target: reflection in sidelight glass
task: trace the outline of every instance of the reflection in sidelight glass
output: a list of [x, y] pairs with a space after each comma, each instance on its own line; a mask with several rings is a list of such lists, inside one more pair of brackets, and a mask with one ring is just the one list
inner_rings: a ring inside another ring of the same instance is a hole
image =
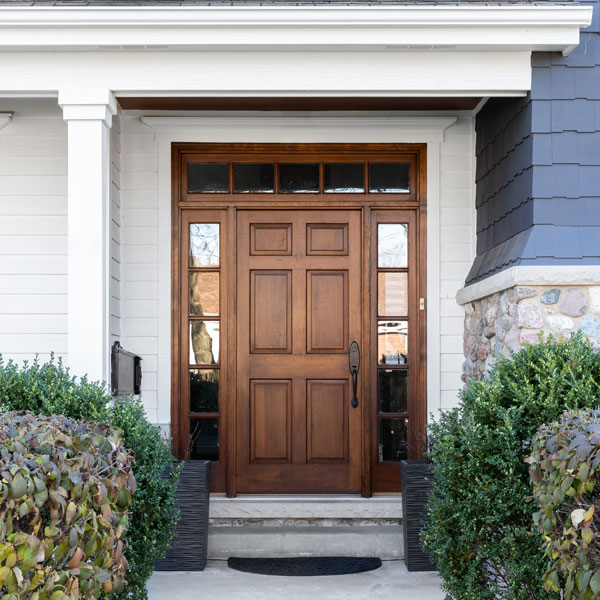
[[188, 193], [229, 193], [229, 163], [188, 163]]
[[218, 364], [219, 360], [219, 339], [220, 321], [190, 321], [190, 364], [195, 365], [207, 365]]
[[378, 268], [406, 268], [408, 259], [407, 240], [407, 225], [403, 224], [378, 224]]
[[402, 418], [385, 418], [379, 419], [378, 436], [378, 458], [379, 462], [398, 461], [408, 459], [408, 419]]
[[383, 365], [406, 365], [408, 356], [408, 321], [393, 321], [391, 322], [379, 321], [377, 334], [378, 338], [378, 364]]
[[190, 419], [189, 459], [194, 460], [204, 460], [219, 461], [219, 430], [218, 419], [214, 418], [207, 418], [205, 419]]
[[319, 165], [306, 163], [279, 163], [279, 193], [319, 193]]
[[189, 311], [191, 316], [219, 316], [219, 273], [214, 271], [206, 272], [189, 272]]
[[233, 168], [234, 193], [274, 193], [274, 165], [269, 163], [234, 163]]
[[404, 316], [408, 315], [408, 274], [405, 272], [378, 272], [378, 314], [381, 316]]
[[405, 163], [369, 163], [369, 192], [374, 193], [409, 193], [409, 164]]
[[191, 267], [206, 267], [219, 266], [219, 223], [200, 223], [198, 224], [190, 224], [190, 242], [189, 247]]
[[220, 371], [216, 369], [204, 369], [202, 370], [190, 370], [190, 412], [195, 413], [215, 413], [219, 412], [219, 377]]
[[356, 163], [324, 163], [324, 189], [325, 193], [364, 193], [364, 164]]
[[408, 412], [408, 370], [397, 369], [395, 370], [378, 370], [378, 411], [381, 413], [404, 413]]

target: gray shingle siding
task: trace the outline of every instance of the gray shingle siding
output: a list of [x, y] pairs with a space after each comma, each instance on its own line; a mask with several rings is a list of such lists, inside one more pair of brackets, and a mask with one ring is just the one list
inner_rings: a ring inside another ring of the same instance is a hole
[[473, 283], [515, 265], [600, 264], [600, 0], [581, 3], [595, 6], [592, 27], [582, 32], [580, 44], [567, 58], [558, 53], [534, 53], [532, 59], [532, 90], [527, 98], [491, 99], [478, 114], [476, 122], [477, 141], [476, 150], [477, 256], [466, 282]]

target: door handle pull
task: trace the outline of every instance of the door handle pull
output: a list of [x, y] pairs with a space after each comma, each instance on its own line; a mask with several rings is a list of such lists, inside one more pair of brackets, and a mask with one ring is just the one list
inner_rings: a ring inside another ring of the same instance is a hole
[[350, 344], [349, 357], [349, 367], [352, 378], [353, 394], [351, 401], [352, 408], [356, 408], [358, 406], [357, 389], [357, 381], [360, 364], [360, 352], [358, 343], [354, 341]]

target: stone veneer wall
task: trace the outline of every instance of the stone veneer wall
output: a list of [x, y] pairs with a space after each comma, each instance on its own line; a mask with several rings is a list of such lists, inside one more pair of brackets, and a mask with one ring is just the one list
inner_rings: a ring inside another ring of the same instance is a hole
[[579, 330], [600, 349], [600, 286], [579, 286], [567, 287], [529, 286], [512, 288], [466, 304], [464, 344], [465, 362], [463, 368], [463, 382], [470, 376], [480, 380], [485, 375], [498, 355], [510, 356], [511, 351], [517, 351], [526, 343], [538, 344], [541, 333], [545, 339], [551, 334], [556, 338], [564, 338]]

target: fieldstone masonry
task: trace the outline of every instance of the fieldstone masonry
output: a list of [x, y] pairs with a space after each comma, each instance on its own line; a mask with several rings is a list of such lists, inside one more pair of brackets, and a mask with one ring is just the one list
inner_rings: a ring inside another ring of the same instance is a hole
[[600, 348], [600, 287], [557, 287], [532, 286], [528, 287], [516, 287], [466, 304], [464, 347], [465, 360], [463, 368], [463, 382], [470, 376], [480, 380], [486, 374], [498, 355], [510, 356], [510, 351], [518, 351], [525, 343], [538, 344], [541, 336], [546, 339], [550, 334], [559, 339], [580, 331], [593, 342], [596, 348]]

